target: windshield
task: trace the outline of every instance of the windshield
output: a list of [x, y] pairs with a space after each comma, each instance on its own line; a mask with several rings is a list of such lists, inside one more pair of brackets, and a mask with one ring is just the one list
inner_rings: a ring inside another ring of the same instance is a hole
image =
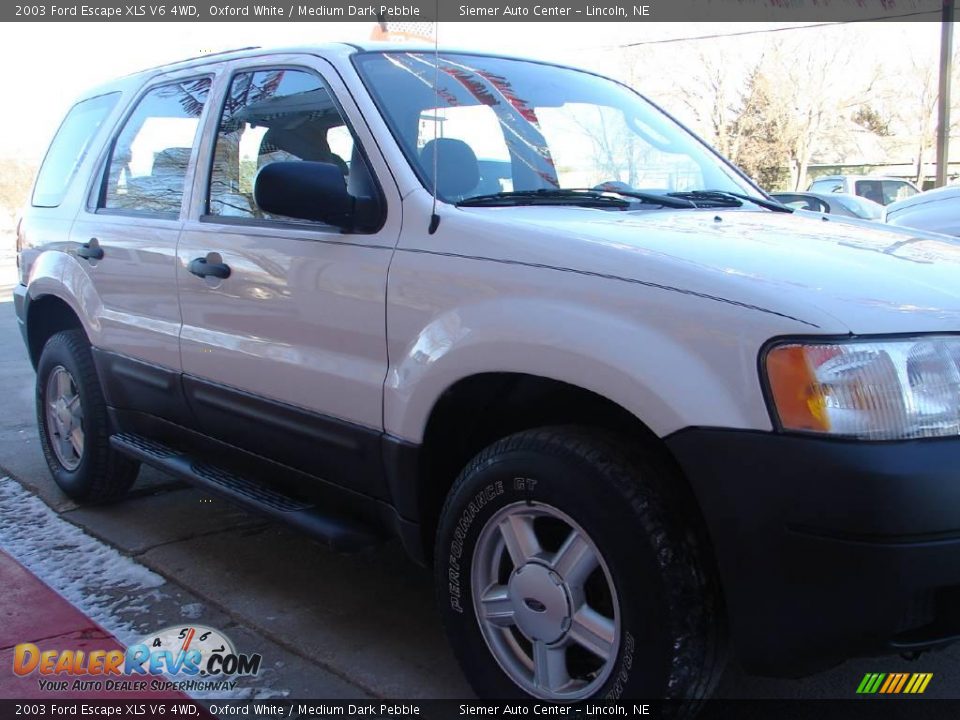
[[436, 167], [438, 197], [450, 203], [498, 193], [592, 188], [664, 194], [705, 190], [758, 194], [750, 185], [694, 137], [651, 104], [621, 84], [584, 72], [531, 62], [472, 55], [440, 54], [438, 68], [432, 52], [361, 53], [354, 56], [358, 71], [418, 176], [431, 191]]

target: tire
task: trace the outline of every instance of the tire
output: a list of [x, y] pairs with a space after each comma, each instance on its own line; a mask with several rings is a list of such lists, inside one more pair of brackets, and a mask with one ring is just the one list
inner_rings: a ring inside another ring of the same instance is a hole
[[[710, 694], [725, 664], [721, 603], [710, 554], [700, 538], [697, 511], [678, 488], [683, 479], [655, 452], [643, 452], [605, 433], [571, 426], [521, 432], [499, 441], [478, 454], [461, 473], [447, 497], [437, 532], [435, 572], [442, 618], [455, 653], [473, 689], [482, 698], [539, 698], [559, 702], [591, 699], [650, 698], [701, 700]], [[525, 558], [518, 573], [517, 558]]]
[[115, 500], [123, 496], [135, 481], [139, 468], [138, 463], [114, 451], [109, 444], [109, 424], [106, 406], [86, 335], [79, 328], [54, 333], [44, 346], [37, 368], [36, 401], [37, 420], [42, 450], [53, 478], [64, 493], [74, 500], [93, 503]]

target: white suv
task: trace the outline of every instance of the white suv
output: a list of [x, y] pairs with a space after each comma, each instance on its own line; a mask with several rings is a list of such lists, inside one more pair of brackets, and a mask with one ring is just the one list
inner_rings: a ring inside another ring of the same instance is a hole
[[340, 549], [352, 549], [397, 536], [415, 559], [434, 567], [443, 618], [466, 675], [481, 696], [525, 695], [559, 701], [601, 697], [704, 697], [730, 651], [747, 670], [778, 676], [812, 672], [854, 655], [924, 650], [960, 635], [960, 302], [957, 246], [940, 237], [791, 213], [655, 106], [623, 85], [587, 72], [536, 62], [420, 47], [335, 45], [271, 51], [252, 49], [191, 60], [128, 77], [89, 92], [70, 110], [48, 152], [18, 233], [21, 280], [15, 306], [37, 375], [38, 425], [48, 464], [63, 491], [81, 501], [121, 497], [144, 462], [298, 527]]
[[814, 180], [808, 188], [808, 192], [826, 194], [841, 193], [859, 196], [884, 206], [913, 196], [921, 192], [916, 185], [904, 179], [878, 176], [835, 175], [821, 177]]

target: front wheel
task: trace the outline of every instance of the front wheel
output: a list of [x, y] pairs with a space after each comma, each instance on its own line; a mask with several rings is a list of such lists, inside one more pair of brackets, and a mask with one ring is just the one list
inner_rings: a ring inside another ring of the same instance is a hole
[[681, 479], [654, 456], [632, 450], [609, 435], [575, 428], [549, 428], [516, 434], [487, 448], [465, 468], [449, 494], [438, 531], [435, 563], [442, 614], [454, 649], [470, 683], [482, 698], [534, 697], [559, 703], [601, 698], [662, 698], [699, 699], [707, 695], [723, 666], [717, 594], [695, 531], [695, 521], [672, 485]]
[[106, 407], [87, 338], [82, 330], [74, 329], [56, 333], [45, 344], [37, 368], [36, 402], [37, 418], [42, 450], [51, 473], [58, 486], [70, 497], [78, 501], [101, 502], [115, 499], [125, 494], [137, 476], [139, 464], [117, 453], [109, 444], [109, 425]]

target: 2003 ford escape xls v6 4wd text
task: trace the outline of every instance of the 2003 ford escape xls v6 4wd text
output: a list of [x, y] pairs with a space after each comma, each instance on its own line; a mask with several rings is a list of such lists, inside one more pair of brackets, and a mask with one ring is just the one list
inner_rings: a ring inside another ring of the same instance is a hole
[[530, 61], [406, 46], [360, 47], [345, 44], [274, 51], [246, 49], [146, 71], [91, 91], [69, 111], [51, 145], [18, 232], [20, 279], [15, 306], [37, 375], [37, 412], [44, 453], [59, 487], [77, 500], [104, 501], [124, 494], [144, 462], [292, 524], [342, 550], [396, 536], [415, 559], [433, 566], [446, 630], [467, 677], [482, 697], [530, 696], [559, 701], [601, 697], [704, 697], [731, 653], [749, 671], [772, 675], [808, 674], [852, 656], [924, 650], [960, 636], [960, 247], [944, 237], [789, 212], [660, 110], [624, 85], [587, 72]]

